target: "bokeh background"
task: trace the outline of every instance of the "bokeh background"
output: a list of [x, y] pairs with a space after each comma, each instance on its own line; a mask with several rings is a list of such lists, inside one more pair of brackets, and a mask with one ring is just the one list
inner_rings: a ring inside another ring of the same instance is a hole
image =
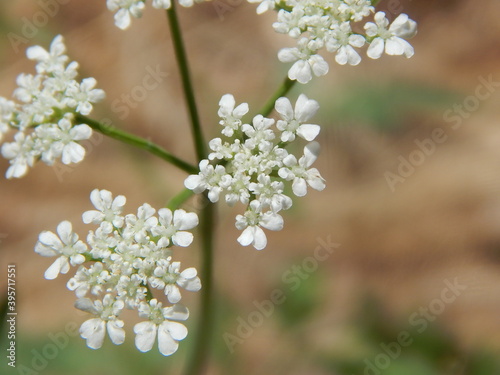
[[[500, 105], [500, 25], [498, 0], [416, 0], [382, 1], [378, 9], [407, 13], [419, 23], [419, 34], [412, 40], [416, 53], [412, 59], [385, 56], [375, 62], [365, 57], [358, 67], [339, 67], [329, 55], [330, 74], [304, 87], [294, 87], [291, 98], [303, 91], [322, 105], [315, 121], [322, 125], [322, 154], [316, 164], [329, 185], [323, 193], [312, 191], [285, 214], [285, 229], [268, 235], [269, 246], [262, 252], [238, 246], [233, 210], [220, 205], [216, 249], [217, 319], [209, 374], [374, 375], [500, 375]], [[87, 229], [81, 222], [81, 213], [90, 208], [89, 194], [95, 187], [126, 195], [129, 213], [145, 202], [159, 208], [183, 187], [184, 174], [142, 152], [98, 136], [85, 144], [89, 152], [84, 162], [73, 168], [36, 165], [24, 179], [0, 182], [1, 290], [5, 290], [7, 264], [17, 264], [17, 369], [12, 374], [180, 374], [194, 335], [188, 336], [175, 356], [163, 358], [156, 349], [142, 355], [133, 346], [132, 324], [128, 324], [127, 342], [117, 348], [108, 341], [98, 352], [87, 348], [75, 330], [87, 318], [73, 308], [74, 294], [65, 288], [66, 276], [49, 282], [42, 277], [51, 260], [36, 255], [32, 249], [41, 230], [53, 230], [61, 220], [70, 220], [82, 237]], [[93, 117], [155, 141], [180, 157], [195, 161], [166, 19], [161, 11], [150, 9], [125, 32], [116, 28], [104, 1], [18, 1], [0, 2], [0, 96], [11, 97], [17, 74], [35, 70], [23, 54], [27, 45], [48, 45], [56, 34], [65, 35], [70, 57], [80, 63], [80, 78], [94, 76], [108, 95], [105, 102], [96, 106]], [[254, 114], [281, 83], [288, 67], [277, 61], [276, 52], [293, 41], [272, 31], [273, 12], [257, 17], [254, 6], [243, 1], [217, 0], [179, 11], [194, 78], [205, 134], [210, 138], [218, 135], [217, 104], [222, 94], [233, 93], [239, 102], [248, 101]], [[158, 87], [123, 111], [123, 100], [140, 84], [150, 68], [166, 74]], [[431, 138], [434, 130], [441, 129], [446, 140], [431, 147], [423, 159], [416, 158], [417, 143]], [[258, 305], [265, 305], [275, 290], [283, 293], [283, 303], [273, 305], [272, 312], [260, 320]], [[409, 161], [411, 155], [417, 165], [390, 187], [387, 172], [397, 175], [403, 159]], [[176, 253], [186, 266], [200, 264], [197, 246]], [[317, 245], [334, 242], [335, 250], [324, 260], [312, 261]], [[198, 304], [197, 295], [185, 295], [191, 312], [190, 327], [194, 331]], [[241, 340], [228, 345], [228, 335], [238, 335], [253, 317], [253, 325]], [[451, 115], [465, 104], [467, 109], [458, 118]], [[3, 352], [1, 373], [9, 374]], [[198, 201], [188, 201], [186, 209], [196, 209]], [[55, 12], [42, 5], [56, 2]], [[9, 164], [2, 158], [0, 168], [4, 172]], [[2, 352], [7, 336], [2, 330]]]

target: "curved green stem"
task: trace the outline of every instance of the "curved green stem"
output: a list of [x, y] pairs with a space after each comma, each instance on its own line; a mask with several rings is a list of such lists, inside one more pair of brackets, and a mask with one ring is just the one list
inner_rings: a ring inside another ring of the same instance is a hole
[[191, 126], [198, 162], [206, 157], [206, 147], [200, 123], [191, 77], [186, 53], [183, 41], [180, 27], [176, 11], [176, 6], [175, 1], [171, 1], [171, 6], [167, 11], [167, 15], [173, 42], [177, 64], [180, 72], [184, 95], [191, 121]]
[[164, 149], [148, 140], [116, 128], [112, 126], [106, 125], [82, 115], [78, 114], [75, 114], [75, 121], [89, 125], [93, 129], [109, 137], [134, 146], [147, 151], [154, 155], [159, 157], [186, 172], [190, 174], [195, 174], [198, 172], [198, 168], [171, 154]]
[[281, 97], [286, 95], [293, 87], [297, 81], [295, 80], [290, 80], [287, 76], [286, 78], [278, 89], [258, 113], [265, 117], [266, 117], [273, 111], [275, 104], [276, 100]]
[[214, 325], [214, 302], [213, 279], [213, 240], [215, 232], [215, 204], [210, 203], [206, 194], [203, 194], [207, 203], [200, 213], [200, 238], [202, 238], [202, 253], [201, 272], [200, 277], [202, 285], [199, 318], [195, 337], [194, 346], [190, 357], [187, 362], [185, 375], [198, 375], [203, 373], [206, 369], [211, 347], [211, 342]]
[[173, 211], [174, 210], [178, 209], [183, 203], [191, 197], [195, 193], [191, 190], [186, 188], [172, 198], [170, 200], [167, 204], [166, 207]]

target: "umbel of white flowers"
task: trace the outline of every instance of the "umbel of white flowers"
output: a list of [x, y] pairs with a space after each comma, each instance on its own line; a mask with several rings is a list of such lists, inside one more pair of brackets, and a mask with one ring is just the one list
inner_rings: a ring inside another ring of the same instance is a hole
[[[285, 185], [290, 183], [293, 194], [300, 197], [306, 195], [308, 186], [321, 191], [326, 185], [317, 168], [311, 168], [319, 153], [319, 146], [317, 142], [312, 142], [320, 132], [320, 126], [308, 123], [320, 107], [318, 103], [301, 94], [293, 107], [289, 100], [284, 97], [278, 99], [275, 104], [275, 108], [280, 117], [278, 121], [258, 115], [253, 118], [252, 124], [243, 123], [242, 118], [249, 110], [247, 102], [236, 106], [235, 98], [229, 93], [221, 98], [219, 113], [222, 133], [227, 139], [215, 138], [208, 143], [212, 151], [207, 158], [199, 163], [200, 172], [185, 179], [185, 186], [198, 194], [208, 189], [208, 198], [213, 202], [217, 202], [222, 194], [228, 205], [232, 206], [239, 201], [247, 206], [245, 213], [236, 217], [236, 227], [243, 231], [237, 241], [244, 246], [252, 245], [259, 251], [267, 246], [267, 238], [262, 228], [275, 231], [283, 229], [283, 219], [279, 212], [292, 207], [292, 199], [285, 194]], [[297, 157], [284, 148], [299, 137], [310, 142], [305, 146], [303, 156]]]
[[[91, 349], [101, 348], [107, 331], [112, 342], [117, 345], [123, 343], [125, 338], [124, 322], [119, 318], [124, 308], [137, 310], [139, 317], [146, 319], [134, 326], [136, 348], [143, 352], [151, 349], [157, 337], [159, 350], [165, 357], [177, 351], [179, 341], [187, 336], [187, 328], [179, 322], [186, 320], [189, 314], [187, 308], [179, 304], [181, 297], [180, 290], [197, 291], [201, 289], [201, 283], [195, 268], [188, 268], [181, 271], [180, 263], [172, 259], [174, 246], [187, 247], [193, 242], [193, 235], [189, 231], [198, 225], [198, 215], [181, 210], [173, 211], [163, 208], [157, 211], [146, 203], [139, 207], [136, 214], [122, 215], [126, 199], [121, 195], [114, 198], [109, 191], [95, 189], [89, 197], [95, 208], [82, 214], [84, 223], [97, 225], [96, 230], [89, 230], [85, 244], [74, 231], [70, 222], [64, 221], [57, 226], [57, 234], [47, 231], [41, 232], [34, 251], [43, 256], [57, 258], [44, 274], [46, 279], [55, 279], [60, 273], [65, 274], [73, 267], [78, 267], [74, 275], [67, 283], [67, 288], [75, 292], [77, 299], [74, 307], [90, 313], [93, 317], [81, 324], [80, 333]], [[164, 307], [152, 293], [156, 289], [161, 291], [171, 305]]]
[[96, 79], [87, 77], [80, 82], [76, 81], [78, 62], [67, 63], [69, 59], [65, 54], [66, 48], [61, 35], [54, 38], [48, 51], [40, 46], [34, 46], [27, 49], [27, 58], [36, 61], [36, 74], [20, 74], [17, 79], [18, 86], [13, 95], [20, 103], [0, 97], [0, 143], [5, 133], [15, 129], [14, 142], [3, 143], [1, 151], [3, 156], [11, 162], [6, 174], [7, 178], [18, 178], [24, 176], [37, 160], [41, 160], [48, 165], [52, 165], [59, 157], [64, 164], [81, 162], [85, 155], [85, 148], [77, 142], [91, 138], [92, 130], [87, 124], [75, 124], [74, 113], [89, 115], [93, 109], [92, 104], [101, 101], [105, 96], [104, 90], [96, 89]]
[[[367, 55], [374, 60], [380, 58], [384, 52], [389, 55], [403, 55], [409, 58], [414, 54], [413, 47], [406, 41], [417, 34], [416, 22], [408, 18], [407, 14], [400, 14], [391, 24], [383, 11], [374, 15], [374, 22], [366, 22], [364, 26], [365, 33], [355, 32], [352, 25], [362, 21], [375, 12], [371, 0], [247, 0], [251, 3], [258, 3], [257, 13], [260, 14], [273, 9], [277, 11], [277, 20], [273, 25], [274, 30], [279, 33], [288, 35], [296, 40], [296, 47], [281, 49], [278, 54], [279, 60], [285, 63], [293, 63], [288, 73], [288, 77], [301, 83], [307, 83], [315, 76], [323, 76], [329, 72], [329, 64], [318, 52], [323, 49], [335, 54], [335, 61], [339, 64], [359, 65], [361, 58], [357, 50], [368, 44]], [[123, 30], [131, 25], [131, 17], [141, 17], [145, 4], [145, 0], [107, 0], [107, 5], [110, 10], [115, 11], [115, 24]], [[172, 0], [152, 0], [153, 7], [160, 9], [170, 9]], [[205, 0], [179, 0], [180, 5], [190, 7], [196, 2], [201, 2]]]

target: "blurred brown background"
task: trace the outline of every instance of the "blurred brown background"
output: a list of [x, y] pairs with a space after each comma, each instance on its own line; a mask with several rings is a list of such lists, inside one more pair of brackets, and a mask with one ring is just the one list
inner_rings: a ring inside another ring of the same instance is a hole
[[[238, 246], [234, 218], [236, 211], [220, 205], [216, 257], [216, 283], [223, 322], [218, 325], [216, 354], [211, 362], [211, 373], [268, 374], [363, 374], [365, 358], [373, 361], [386, 343], [407, 327], [411, 316], [440, 298], [449, 281], [464, 286], [455, 300], [433, 315], [426, 332], [445, 332], [433, 342], [442, 340], [450, 350], [430, 359], [410, 345], [394, 363], [410, 354], [415, 363], [429, 363], [429, 368], [413, 374], [472, 374], [470, 364], [477, 351], [500, 354], [500, 94], [499, 85], [483, 90], [483, 80], [500, 81], [500, 4], [497, 0], [405, 1], [398, 3], [382, 1], [378, 9], [397, 9], [419, 22], [419, 33], [411, 42], [416, 52], [412, 59], [385, 56], [376, 62], [365, 57], [359, 67], [339, 67], [325, 51], [331, 70], [328, 76], [291, 91], [292, 99], [303, 91], [322, 106], [315, 120], [324, 127], [319, 139], [323, 152], [316, 165], [327, 182], [327, 189], [296, 200], [292, 210], [284, 213], [285, 229], [279, 233], [268, 232], [269, 246], [262, 252]], [[47, 46], [55, 35], [64, 34], [70, 57], [80, 63], [80, 78], [94, 76], [107, 94], [106, 102], [95, 106], [92, 118], [110, 120], [117, 126], [155, 141], [178, 156], [194, 161], [185, 108], [164, 13], [148, 7], [142, 19], [134, 19], [129, 31], [117, 30], [104, 1], [67, 1], [26, 42], [13, 47], [7, 33], [22, 35], [24, 26], [41, 12], [41, 2], [19, 0], [0, 4], [0, 95], [10, 97], [18, 73], [35, 71], [32, 63], [23, 56], [26, 46], [37, 44]], [[145, 201], [158, 208], [183, 187], [184, 174], [144, 153], [97, 135], [88, 145], [86, 160], [73, 168], [36, 165], [24, 179], [0, 182], [1, 209], [0, 226], [2, 271], [8, 264], [17, 263], [18, 284], [19, 332], [29, 342], [30, 337], [41, 338], [31, 346], [42, 349], [48, 332], [60, 330], [68, 321], [82, 322], [85, 318], [73, 309], [74, 295], [65, 288], [66, 276], [50, 282], [42, 278], [50, 262], [32, 252], [39, 232], [53, 230], [61, 220], [70, 220], [81, 235], [88, 229], [81, 222], [81, 213], [90, 208], [89, 193], [95, 187], [126, 195], [129, 213]], [[222, 94], [233, 93], [239, 102], [247, 101], [254, 114], [282, 80], [288, 67], [276, 61], [277, 50], [294, 42], [272, 30], [275, 13], [256, 16], [254, 6], [242, 1], [219, 0], [179, 11], [207, 139], [218, 135], [217, 104]], [[330, 240], [341, 246], [302, 281], [300, 299], [292, 291], [288, 299], [294, 303], [270, 316], [230, 355], [222, 340], [222, 332], [236, 333], [238, 316], [244, 319], [257, 308], [253, 302], [268, 299], [273, 289], [290, 290], [284, 275], [313, 254], [319, 239]], [[390, 187], [386, 179], [387, 171], [397, 175], [402, 158], [406, 160], [439, 127], [447, 139], [433, 148], [406, 178]], [[156, 89], [124, 111], [123, 100], [140, 83], [150, 68], [168, 74]], [[84, 348], [83, 340], [74, 340], [80, 351], [74, 366], [93, 361], [97, 353]], [[186, 266], [199, 264], [196, 246], [177, 254]], [[153, 349], [157, 363], [172, 361], [174, 374], [183, 356], [164, 359]], [[53, 360], [41, 374], [65, 373]], [[186, 298], [195, 323], [197, 307], [196, 295]], [[383, 374], [411, 374], [410, 369], [397, 371], [392, 364]], [[460, 118], [450, 117], [459, 104], [468, 108]], [[387, 334], [372, 337], [374, 327]], [[9, 163], [0, 159], [0, 170], [5, 171]], [[477, 90], [489, 95], [475, 100]], [[127, 341], [133, 342], [130, 323]], [[97, 368], [78, 373], [100, 373]], [[365, 327], [372, 318], [376, 320], [370, 328]], [[352, 367], [342, 363], [352, 358]], [[196, 201], [186, 206], [194, 210]], [[416, 343], [421, 333], [413, 333]]]

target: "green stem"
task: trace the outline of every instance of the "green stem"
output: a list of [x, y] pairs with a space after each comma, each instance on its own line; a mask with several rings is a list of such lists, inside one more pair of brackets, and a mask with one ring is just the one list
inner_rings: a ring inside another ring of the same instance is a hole
[[207, 203], [200, 213], [200, 238], [202, 238], [202, 261], [200, 278], [202, 285], [200, 307], [197, 329], [195, 336], [194, 346], [191, 355], [188, 359], [185, 375], [198, 375], [203, 373], [206, 369], [211, 347], [211, 342], [214, 325], [214, 308], [213, 304], [214, 300], [213, 281], [213, 240], [215, 232], [215, 205], [209, 202], [206, 193], [204, 197]]
[[375, 7], [381, 0], [372, 0], [371, 3], [371, 5]]
[[262, 116], [267, 117], [273, 110], [277, 99], [286, 95], [293, 87], [296, 83], [298, 81], [294, 80], [290, 80], [287, 76], [286, 78], [278, 89], [265, 105], [259, 112]]
[[75, 114], [75, 118], [77, 122], [88, 124], [93, 129], [103, 134], [112, 138], [134, 146], [147, 151], [154, 155], [159, 157], [186, 172], [190, 174], [195, 174], [198, 172], [198, 168], [171, 154], [164, 149], [148, 140], [116, 128], [112, 126], [106, 125], [82, 115], [78, 114]]
[[171, 1], [171, 7], [167, 10], [167, 14], [174, 47], [177, 64], [180, 72], [184, 95], [191, 121], [191, 126], [198, 162], [206, 157], [206, 148], [200, 123], [191, 77], [186, 53], [183, 41], [180, 27], [176, 11], [175, 1]]
[[192, 190], [188, 189], [184, 189], [179, 193], [175, 196], [168, 202], [166, 207], [173, 211], [174, 210], [178, 209], [185, 201], [191, 197], [194, 193]]

